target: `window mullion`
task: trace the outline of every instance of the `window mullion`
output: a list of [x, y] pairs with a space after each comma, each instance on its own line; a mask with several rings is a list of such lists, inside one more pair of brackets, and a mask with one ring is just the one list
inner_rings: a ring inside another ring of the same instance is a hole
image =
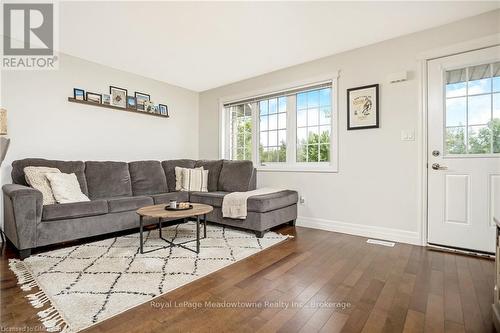
[[296, 94], [287, 96], [287, 153], [286, 164], [296, 164], [297, 136], [297, 132], [296, 119], [297, 115], [296, 104]]
[[259, 117], [260, 111], [258, 105], [260, 104], [256, 102], [251, 103], [252, 107], [252, 161], [255, 165], [260, 165], [259, 147], [260, 141]]

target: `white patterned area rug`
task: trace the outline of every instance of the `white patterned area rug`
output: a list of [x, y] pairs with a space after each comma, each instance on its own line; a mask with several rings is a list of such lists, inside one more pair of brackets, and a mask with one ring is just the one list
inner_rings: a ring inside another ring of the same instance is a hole
[[[264, 237], [259, 239], [252, 233], [208, 224], [207, 231], [207, 238], [201, 240], [200, 255], [179, 247], [165, 248], [148, 253], [139, 254], [139, 234], [128, 235], [42, 253], [30, 257], [22, 261], [13, 258], [9, 264], [11, 269], [16, 275], [22, 289], [28, 291], [37, 287], [41, 290], [26, 296], [35, 308], [40, 308], [38, 315], [46, 328], [50, 331], [76, 332], [95, 324], [170, 291], [283, 241], [289, 237], [272, 232], [266, 233]], [[178, 243], [195, 238], [195, 222], [162, 228], [164, 237]], [[165, 242], [158, 237], [158, 229], [145, 232], [144, 251], [167, 246]], [[196, 241], [184, 245], [195, 250]]]

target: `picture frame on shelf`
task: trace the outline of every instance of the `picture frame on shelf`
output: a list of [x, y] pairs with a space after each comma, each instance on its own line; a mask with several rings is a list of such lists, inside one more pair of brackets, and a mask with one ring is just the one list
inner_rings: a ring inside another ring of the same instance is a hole
[[136, 98], [133, 96], [127, 96], [127, 108], [132, 109], [136, 109], [137, 105], [136, 104]]
[[362, 129], [379, 128], [379, 84], [375, 84], [347, 89], [347, 130], [355, 130]]
[[138, 110], [145, 111], [145, 102], [149, 102], [150, 100], [151, 99], [149, 94], [147, 94], [139, 92], [136, 91], [134, 95], [136, 100], [136, 107]]
[[110, 86], [111, 104], [111, 105], [123, 108], [127, 108], [127, 97], [128, 93], [127, 89], [125, 89], [118, 87], [114, 86]]
[[110, 105], [111, 103], [111, 96], [108, 94], [102, 94], [102, 104], [106, 105]]
[[168, 106], [163, 104], [160, 104], [158, 105], [159, 109], [159, 113], [162, 115], [164, 115], [168, 117], [169, 116], [168, 113]]
[[98, 104], [102, 104], [102, 95], [100, 94], [89, 92], [87, 92], [86, 95], [86, 99], [89, 103], [90, 102]]
[[74, 90], [73, 98], [76, 100], [85, 100], [85, 90], [77, 88], [72, 89]]

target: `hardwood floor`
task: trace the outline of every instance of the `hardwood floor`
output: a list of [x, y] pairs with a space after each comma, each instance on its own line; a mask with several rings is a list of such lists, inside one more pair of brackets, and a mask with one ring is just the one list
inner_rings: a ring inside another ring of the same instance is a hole
[[[366, 243], [366, 238], [305, 228], [282, 227], [276, 231], [295, 235], [294, 239], [287, 241], [160, 297], [92, 327], [88, 332], [283, 332], [493, 332], [491, 313], [494, 278], [494, 262], [490, 260], [433, 251], [417, 246], [398, 244], [393, 248]], [[9, 271], [7, 259], [14, 256], [8, 245], [3, 251], [0, 266], [1, 329], [12, 328], [25, 328], [25, 332], [43, 329], [36, 317], [37, 310], [31, 307], [16, 284], [15, 276]], [[216, 304], [241, 301], [262, 306], [249, 308], [235, 307], [218, 308], [204, 305], [210, 301]], [[202, 304], [197, 310], [187, 306], [172, 307], [183, 303]], [[158, 308], [170, 304], [171, 308]]]

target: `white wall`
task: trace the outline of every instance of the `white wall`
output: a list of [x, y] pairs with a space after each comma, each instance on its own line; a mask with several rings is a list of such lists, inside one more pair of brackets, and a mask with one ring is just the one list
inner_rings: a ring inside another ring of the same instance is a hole
[[[10, 183], [11, 162], [17, 159], [33, 157], [68, 160], [113, 160], [126, 161], [146, 159], [198, 158], [198, 93], [161, 82], [96, 64], [75, 57], [60, 54], [59, 70], [49, 71], [3, 71], [1, 79], [1, 96], [2, 106], [8, 110], [8, 128], [11, 145], [1, 169], [1, 184]], [[98, 93], [109, 93], [109, 84], [128, 89], [129, 95], [133, 95], [134, 91], [149, 93], [154, 102], [169, 105], [170, 119], [71, 103], [66, 100], [72, 96], [74, 87]]]
[[[335, 174], [329, 173], [304, 173], [258, 172], [258, 186], [288, 187], [296, 190], [306, 198], [306, 204], [299, 207], [299, 224], [419, 244], [421, 236], [421, 219], [419, 215], [419, 171], [418, 156], [421, 137], [414, 141], [400, 141], [401, 130], [417, 130], [419, 125], [420, 101], [419, 92], [419, 66], [418, 55], [422, 52], [500, 32], [500, 12], [498, 10], [440, 27], [324, 58], [204, 92], [200, 96], [200, 158], [219, 158], [219, 99], [231, 96], [243, 95], [250, 92], [301, 80], [340, 70], [338, 85], [339, 147], [339, 172]], [[346, 131], [346, 88], [380, 83], [381, 128], [377, 129]], [[410, 79], [405, 82], [390, 85], [387, 81], [387, 74], [405, 70], [410, 72]], [[308, 41], [301, 41], [306, 48]]]

